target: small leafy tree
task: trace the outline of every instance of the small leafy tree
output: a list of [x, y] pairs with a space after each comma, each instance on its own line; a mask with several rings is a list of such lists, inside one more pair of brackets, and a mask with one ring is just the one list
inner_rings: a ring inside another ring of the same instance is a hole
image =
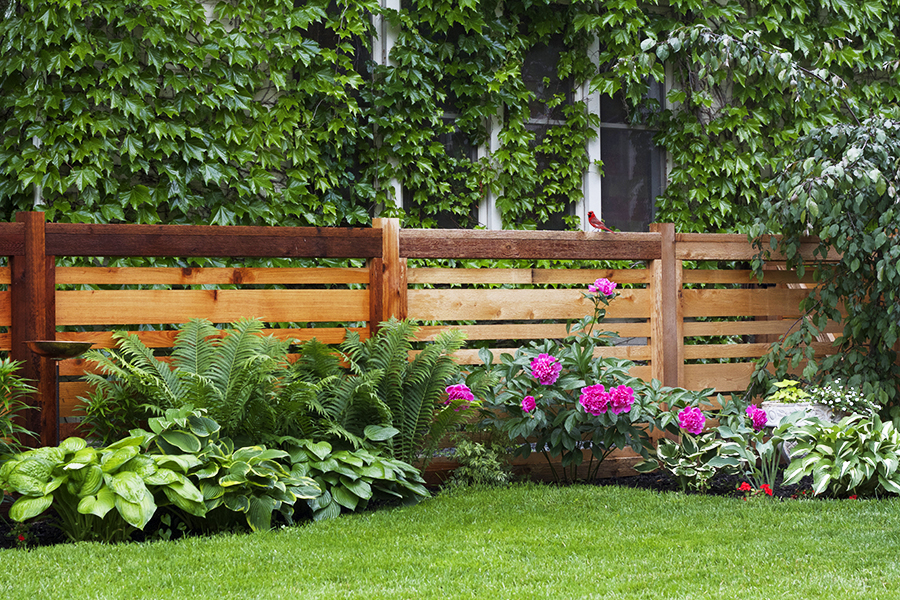
[[[859, 123], [841, 123], [815, 129], [802, 138], [794, 159], [786, 164], [775, 179], [772, 195], [763, 202], [763, 210], [751, 234], [760, 251], [753, 265], [759, 276], [769, 251], [777, 249], [787, 257], [787, 265], [801, 275], [810, 268], [818, 285], [800, 305], [805, 317], [762, 358], [753, 380], [759, 387], [771, 377], [763, 369], [771, 362], [779, 379], [805, 359], [804, 378], [816, 381], [839, 377], [850, 386], [858, 386], [883, 404], [897, 401], [900, 366], [897, 362], [897, 343], [900, 336], [900, 210], [898, 191], [900, 168], [900, 121], [884, 116], [874, 116]], [[835, 343], [836, 353], [822, 358], [815, 357], [811, 344], [824, 330], [829, 320], [843, 322], [843, 334]], [[806, 236], [817, 236], [817, 245], [811, 255], [800, 253], [801, 243], [815, 240]], [[760, 237], [769, 233], [781, 234], [766, 247]]]

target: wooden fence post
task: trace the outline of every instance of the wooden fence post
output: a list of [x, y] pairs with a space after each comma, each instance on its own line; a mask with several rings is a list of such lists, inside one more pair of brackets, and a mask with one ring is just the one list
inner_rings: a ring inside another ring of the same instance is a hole
[[25, 224], [24, 255], [11, 257], [11, 282], [10, 286], [11, 306], [11, 356], [13, 360], [24, 361], [21, 371], [22, 376], [30, 379], [37, 390], [30, 403], [39, 410], [27, 411], [26, 426], [40, 435], [41, 445], [54, 446], [58, 444], [58, 416], [56, 366], [51, 359], [33, 354], [24, 342], [31, 340], [56, 340], [55, 287], [55, 256], [46, 256], [45, 223], [44, 212], [21, 212], [16, 214], [16, 221]]
[[651, 338], [651, 376], [669, 387], [683, 387], [684, 383], [682, 286], [682, 266], [680, 260], [676, 260], [675, 249], [675, 226], [670, 223], [662, 224], [654, 223], [650, 225], [650, 232], [661, 233], [661, 259], [650, 262], [651, 276], [652, 302], [650, 318]]
[[[370, 260], [370, 292], [371, 320], [370, 331], [374, 334], [379, 323], [393, 317], [401, 320], [406, 318], [408, 313], [406, 259], [400, 257], [400, 226], [399, 219], [375, 218], [373, 222], [373, 228], [382, 229], [382, 257]], [[380, 290], [374, 289], [376, 285], [380, 286]]]

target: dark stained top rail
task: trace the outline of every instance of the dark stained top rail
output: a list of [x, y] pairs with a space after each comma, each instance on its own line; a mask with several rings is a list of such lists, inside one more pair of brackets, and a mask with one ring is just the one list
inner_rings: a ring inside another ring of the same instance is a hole
[[[46, 247], [48, 255], [63, 256], [107, 256], [254, 257], [317, 258], [370, 258], [382, 256], [382, 231], [371, 228], [264, 227], [115, 224], [78, 224], [46, 223]], [[12, 236], [9, 241], [0, 242], [0, 248], [17, 248], [18, 241]]]
[[407, 258], [509, 259], [544, 259], [551, 257], [556, 260], [657, 260], [661, 257], [660, 233], [620, 233], [539, 231], [439, 230], [401, 229], [400, 234], [400, 256]]

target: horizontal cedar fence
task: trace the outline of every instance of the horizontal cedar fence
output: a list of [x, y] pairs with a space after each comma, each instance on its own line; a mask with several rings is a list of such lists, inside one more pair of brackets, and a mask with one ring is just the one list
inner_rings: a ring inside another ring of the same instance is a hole
[[[196, 317], [227, 324], [242, 318], [258, 318], [267, 323], [267, 333], [286, 339], [340, 342], [348, 328], [367, 338], [390, 316], [420, 321], [419, 339], [425, 343], [448, 326], [464, 330], [471, 346], [488, 344], [496, 357], [532, 340], [564, 337], [567, 323], [591, 313], [592, 305], [583, 296], [586, 285], [603, 276], [619, 283], [621, 295], [610, 304], [602, 329], [617, 332], [614, 346], [596, 348], [596, 355], [634, 360], [634, 376], [693, 389], [712, 387], [725, 393], [746, 389], [754, 359], [799, 319], [797, 306], [812, 282], [774, 264], [760, 285], [748, 270], [684, 269], [683, 261], [749, 261], [755, 253], [743, 235], [676, 234], [671, 224], [654, 224], [648, 233], [403, 230], [396, 219], [375, 219], [372, 228], [324, 228], [47, 224], [42, 213], [18, 213], [16, 222], [0, 224], [0, 248], [10, 258], [9, 267], [0, 269], [0, 324], [0, 349], [25, 362], [24, 375], [38, 383], [34, 402], [42, 411], [29, 411], [30, 427], [41, 432], [42, 444], [53, 444], [76, 429], [77, 399], [89, 391], [78, 378], [90, 365], [76, 358], [55, 362], [31, 353], [25, 341], [47, 339], [90, 341], [95, 348], [113, 347], [112, 331], [134, 331], [150, 348], [171, 348], [176, 326]], [[153, 257], [216, 258], [230, 266], [220, 268], [168, 267], [57, 267], [57, 257]], [[266, 268], [240, 266], [244, 258], [318, 259], [347, 266]], [[627, 261], [633, 269], [579, 269], [527, 267], [552, 261]], [[483, 268], [424, 268], [415, 266], [417, 259], [479, 260]], [[480, 363], [476, 349], [468, 348], [457, 355], [463, 364]], [[497, 268], [498, 261], [514, 261], [515, 267]], [[817, 351], [827, 353], [831, 344], [823, 340]]]

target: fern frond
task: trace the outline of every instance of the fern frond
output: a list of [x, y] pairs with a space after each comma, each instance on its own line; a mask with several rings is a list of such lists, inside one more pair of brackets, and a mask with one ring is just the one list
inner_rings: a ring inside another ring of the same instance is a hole
[[175, 346], [172, 354], [175, 365], [180, 369], [187, 372], [198, 374], [206, 373], [213, 361], [215, 354], [215, 347], [211, 341], [212, 336], [220, 335], [220, 330], [213, 326], [211, 322], [205, 319], [192, 319], [182, 327], [176, 337]]

